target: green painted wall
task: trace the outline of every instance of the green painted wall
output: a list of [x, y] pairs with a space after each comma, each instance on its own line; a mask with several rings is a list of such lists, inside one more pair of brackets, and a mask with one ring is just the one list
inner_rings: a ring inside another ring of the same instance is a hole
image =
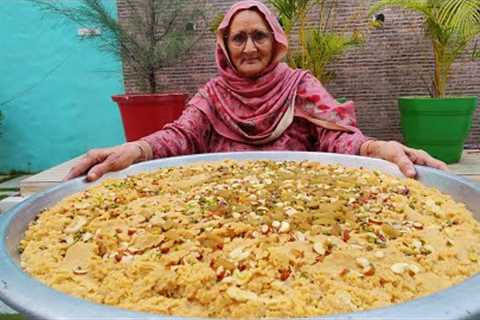
[[[66, 23], [58, 17], [43, 13], [26, 1], [20, 0], [0, 0], [0, 111], [5, 115], [0, 130], [0, 172], [14, 170], [34, 172], [46, 169], [83, 153], [91, 148], [107, 146], [122, 143], [124, 138], [119, 111], [115, 104], [110, 100], [111, 95], [123, 92], [121, 69], [121, 63], [114, 58], [99, 52], [94, 45], [92, 39], [82, 38], [77, 34], [78, 26], [71, 23]], [[105, 0], [106, 4], [115, 9], [115, 0]], [[73, 4], [75, 0], [63, 0]]]

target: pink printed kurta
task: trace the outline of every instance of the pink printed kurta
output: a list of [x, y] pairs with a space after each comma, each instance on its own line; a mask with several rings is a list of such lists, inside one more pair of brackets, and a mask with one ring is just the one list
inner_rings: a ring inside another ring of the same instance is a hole
[[293, 123], [287, 128], [281, 136], [274, 141], [263, 145], [251, 145], [234, 141], [224, 137], [214, 131], [205, 114], [193, 107], [188, 107], [179, 119], [165, 128], [142, 139], [151, 145], [154, 158], [159, 158], [192, 154], [218, 152], [251, 151], [314, 151], [331, 152], [347, 154], [359, 154], [360, 146], [369, 139], [357, 129], [353, 133], [348, 132], [332, 130], [316, 126], [303, 118], [295, 118]]

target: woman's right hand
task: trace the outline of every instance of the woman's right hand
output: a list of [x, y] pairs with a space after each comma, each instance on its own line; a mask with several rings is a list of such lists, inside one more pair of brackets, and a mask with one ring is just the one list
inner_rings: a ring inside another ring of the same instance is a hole
[[86, 174], [87, 181], [95, 181], [107, 172], [121, 170], [136, 162], [147, 160], [147, 154], [145, 150], [145, 142], [140, 141], [122, 144], [114, 147], [97, 149], [93, 149], [89, 151], [73, 166], [65, 177], [64, 181]]

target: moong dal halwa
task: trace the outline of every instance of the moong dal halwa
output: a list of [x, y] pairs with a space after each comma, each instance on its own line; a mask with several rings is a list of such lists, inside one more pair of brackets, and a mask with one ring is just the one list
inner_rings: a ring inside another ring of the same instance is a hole
[[216, 163], [163, 169], [122, 179], [110, 179], [97, 186], [69, 197], [45, 211], [30, 225], [20, 246], [22, 267], [30, 274], [49, 286], [69, 294], [96, 302], [135, 310], [172, 315], [216, 317], [293, 317], [321, 315], [370, 309], [414, 299], [459, 283], [479, 271], [480, 227], [465, 206], [432, 188], [428, 188], [411, 179], [398, 179], [379, 172], [311, 162], [225, 161]]

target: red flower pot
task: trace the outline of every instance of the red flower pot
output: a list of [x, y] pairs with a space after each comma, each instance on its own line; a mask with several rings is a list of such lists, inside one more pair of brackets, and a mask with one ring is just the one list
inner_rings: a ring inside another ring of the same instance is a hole
[[112, 96], [112, 100], [118, 103], [124, 126], [125, 136], [127, 141], [134, 141], [161, 129], [165, 125], [174, 121], [182, 114], [187, 98], [186, 94], [175, 93], [171, 94], [129, 94]]

